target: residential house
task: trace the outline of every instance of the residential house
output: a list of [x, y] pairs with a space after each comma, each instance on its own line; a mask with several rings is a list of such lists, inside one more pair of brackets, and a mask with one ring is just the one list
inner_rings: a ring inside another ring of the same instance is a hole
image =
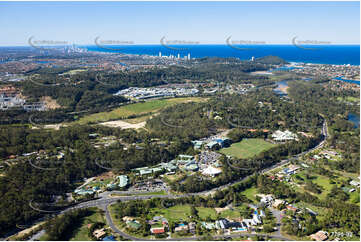
[[260, 202], [265, 204], [269, 206], [270, 205], [273, 203], [273, 199], [272, 195], [264, 195], [260, 194], [258, 195], [262, 197], [260, 201]]
[[94, 238], [95, 237], [98, 239], [100, 239], [106, 235], [105, 229], [103, 227], [102, 229], [98, 229], [93, 231]]
[[286, 206], [287, 209], [295, 212], [299, 209], [295, 207], [294, 206], [290, 204]]
[[182, 224], [178, 224], [175, 228], [174, 231], [177, 232], [182, 232], [180, 231], [188, 232], [189, 230], [189, 226], [183, 223], [180, 223]]
[[275, 208], [278, 208], [279, 206], [280, 205], [285, 204], [285, 201], [280, 199], [275, 199], [272, 206]]
[[209, 222], [203, 222], [201, 223], [202, 227], [203, 227], [209, 230], [215, 229], [216, 227], [215, 223]]
[[150, 230], [152, 234], [161, 234], [165, 233], [165, 231], [164, 227], [159, 227], [155, 228], [151, 228]]
[[253, 214], [253, 218], [252, 218], [254, 222], [258, 225], [258, 224], [262, 224], [262, 221], [260, 216], [257, 211], [256, 209]]
[[191, 222], [188, 224], [189, 232], [190, 232], [194, 234], [196, 231], [196, 223], [195, 222]]
[[221, 220], [217, 220], [215, 224], [217, 229], [223, 229], [221, 230], [226, 229], [228, 228], [228, 220], [224, 219], [219, 219]]

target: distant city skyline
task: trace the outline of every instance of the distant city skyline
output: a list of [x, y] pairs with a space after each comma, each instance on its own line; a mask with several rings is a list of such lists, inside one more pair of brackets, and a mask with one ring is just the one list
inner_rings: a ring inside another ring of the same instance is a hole
[[29, 46], [29, 38], [33, 37], [31, 41], [65, 42], [69, 44], [86, 45], [95, 45], [96, 38], [103, 43], [144, 45], [145, 44], [159, 45], [162, 38], [165, 44], [179, 43], [212, 44], [226, 44], [227, 39], [234, 44], [240, 43], [275, 44], [292, 44], [292, 40], [296, 37], [298, 42], [307, 42], [337, 44], [360, 44], [360, 2], [353, 2], [0, 2], [0, 17], [1, 29], [0, 46]]

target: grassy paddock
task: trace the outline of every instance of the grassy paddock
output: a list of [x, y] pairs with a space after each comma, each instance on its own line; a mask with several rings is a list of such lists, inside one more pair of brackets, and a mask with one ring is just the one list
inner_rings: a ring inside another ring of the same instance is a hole
[[96, 223], [97, 222], [101, 222], [105, 224], [106, 224], [105, 218], [103, 214], [101, 213], [99, 209], [95, 208], [92, 209], [93, 213], [93, 214], [89, 216], [83, 218], [81, 222], [81, 226], [75, 229], [71, 238], [70, 237], [70, 241], [89, 241], [93, 239], [88, 236], [88, 229], [87, 225], [90, 224]]
[[[162, 109], [176, 104], [190, 102], [200, 102], [208, 100], [200, 97], [185, 97], [183, 98], [176, 98], [164, 99], [150, 100], [145, 102], [141, 102], [127, 105], [120, 107], [108, 112], [102, 112], [85, 116], [81, 118], [75, 122], [82, 124], [111, 121], [109, 120], [125, 119], [130, 117], [134, 115], [144, 115], [148, 117], [146, 114], [150, 114], [158, 112]], [[147, 118], [140, 117], [131, 121], [138, 121], [142, 122]]]
[[256, 187], [252, 186], [254, 187], [249, 188], [242, 192], [242, 194], [246, 196], [249, 199], [255, 202], [256, 201], [256, 197], [255, 197], [258, 192]]

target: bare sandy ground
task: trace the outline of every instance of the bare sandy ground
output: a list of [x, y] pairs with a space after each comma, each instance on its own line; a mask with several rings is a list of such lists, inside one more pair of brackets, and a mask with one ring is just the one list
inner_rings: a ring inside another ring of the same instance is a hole
[[142, 122], [134, 124], [128, 123], [124, 121], [118, 120], [116, 121], [110, 121], [101, 123], [99, 124], [104, 125], [110, 127], [115, 127], [123, 129], [127, 129], [129, 128], [136, 129], [143, 128], [145, 126], [146, 122]]
[[67, 127], [67, 125], [61, 124], [50, 124], [48, 125], [44, 125], [44, 128], [47, 129], [52, 129], [59, 130], [61, 126], [62, 127]]
[[220, 213], [224, 211], [229, 210], [229, 208], [227, 207], [223, 208], [214, 208], [218, 214], [219, 213]]
[[255, 71], [250, 73], [252, 75], [273, 75], [273, 73], [265, 71]]
[[[118, 120], [114, 121], [110, 121], [101, 123], [100, 124], [105, 126], [118, 128], [125, 129], [131, 128], [132, 129], [137, 129], [142, 128], [144, 127], [146, 123], [145, 121], [143, 122], [132, 124], [124, 121]], [[50, 125], [45, 125], [40, 128], [59, 130], [60, 128], [61, 127], [66, 127], [69, 125], [61, 124], [48, 124]], [[33, 129], [39, 129], [40, 127], [40, 126], [38, 127], [34, 126]]]

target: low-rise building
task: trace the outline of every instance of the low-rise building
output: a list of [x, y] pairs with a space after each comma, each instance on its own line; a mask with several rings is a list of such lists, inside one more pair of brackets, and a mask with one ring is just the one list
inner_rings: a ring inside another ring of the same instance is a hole
[[204, 227], [206, 229], [211, 230], [216, 228], [216, 227], [215, 223], [211, 222], [203, 222], [201, 223], [202, 227]]
[[126, 187], [128, 185], [128, 181], [129, 181], [127, 176], [125, 175], [121, 175], [116, 178], [119, 179], [119, 187], [122, 188]]
[[277, 208], [281, 205], [285, 204], [285, 201], [280, 199], [275, 199], [272, 205], [274, 208]]
[[290, 204], [286, 206], [287, 209], [295, 212], [299, 209], [294, 206]]
[[200, 149], [203, 144], [203, 141], [195, 140], [196, 141], [191, 141], [193, 145], [194, 149]]
[[98, 229], [93, 231], [93, 236], [98, 239], [100, 239], [106, 235], [105, 229], [103, 227], [102, 229]]
[[206, 147], [209, 149], [216, 149], [220, 147], [218, 142], [214, 141], [210, 141], [212, 142], [207, 143]]
[[261, 198], [260, 202], [266, 204], [266, 205], [270, 205], [272, 204], [274, 200], [272, 196], [273, 195], [267, 195], [259, 194], [257, 195], [262, 197]]
[[297, 140], [297, 135], [293, 133], [288, 130], [284, 131], [279, 130], [275, 131], [272, 135], [272, 138], [276, 141], [282, 141], [280, 142], [284, 141], [293, 140]]
[[203, 176], [204, 175], [213, 177], [221, 173], [222, 173], [222, 169], [213, 167], [214, 166], [208, 166], [207, 168], [202, 171]]
[[350, 182], [350, 185], [358, 187], [360, 186], [360, 182], [353, 180]]
[[151, 228], [150, 230], [152, 234], [161, 234], [165, 233], [165, 231], [164, 227], [158, 227], [154, 228]]
[[189, 226], [183, 223], [182, 224], [178, 224], [175, 228], [174, 231], [177, 232], [183, 232], [181, 231], [185, 232], [188, 232], [189, 230]]

